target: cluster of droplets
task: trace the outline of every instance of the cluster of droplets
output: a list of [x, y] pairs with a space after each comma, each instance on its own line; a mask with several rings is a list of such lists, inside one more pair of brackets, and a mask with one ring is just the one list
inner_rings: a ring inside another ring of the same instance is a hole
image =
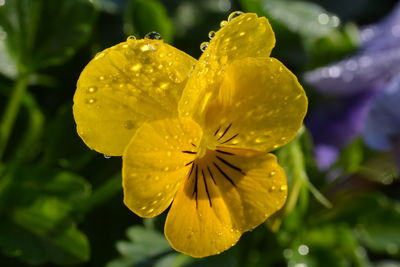
[[[234, 11], [229, 15], [227, 20], [225, 20], [221, 21], [220, 26], [221, 29], [234, 19], [239, 16], [243, 14], [243, 12], [241, 11]], [[205, 41], [200, 44], [200, 49], [203, 53], [206, 50], [209, 45], [209, 42]], [[215, 31], [210, 31], [208, 34], [209, 39], [211, 40], [215, 37], [216, 33]]]

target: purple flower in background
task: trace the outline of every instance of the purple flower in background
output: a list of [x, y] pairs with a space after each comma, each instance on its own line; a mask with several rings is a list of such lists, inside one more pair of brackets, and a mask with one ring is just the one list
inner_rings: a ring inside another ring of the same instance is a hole
[[364, 128], [368, 112], [374, 100], [393, 78], [400, 74], [400, 4], [398, 4], [390, 14], [379, 23], [365, 27], [361, 31], [362, 45], [358, 52], [344, 60], [335, 63], [306, 73], [304, 77], [306, 82], [311, 85], [314, 90], [323, 97], [316, 107], [310, 111], [306, 123], [312, 135], [315, 145], [315, 153], [318, 167], [323, 170], [329, 168], [336, 160], [341, 148], [347, 145], [358, 136]]
[[396, 163], [400, 170], [400, 93], [400, 75], [397, 75], [373, 100], [371, 106], [368, 112], [363, 133], [364, 139], [367, 145], [376, 150], [392, 150], [394, 154]]

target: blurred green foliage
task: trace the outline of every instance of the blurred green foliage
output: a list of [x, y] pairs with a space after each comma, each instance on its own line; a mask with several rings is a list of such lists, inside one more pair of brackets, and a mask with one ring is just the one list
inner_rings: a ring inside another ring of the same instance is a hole
[[[149, 31], [159, 31], [165, 40], [195, 57], [200, 56], [199, 44], [207, 39], [207, 31], [219, 29], [219, 22], [235, 10], [254, 12], [269, 19], [276, 33], [277, 43], [273, 53], [300, 77], [303, 71], [332, 62], [357, 49], [359, 42], [358, 25], [373, 22], [385, 15], [393, 5], [395, 1], [359, 0], [354, 2], [318, 0], [310, 1], [268, 0], [207, 0], [203, 1], [117, 0], [0, 0], [0, 88], [2, 113], [0, 129], [0, 266], [63, 265], [125, 267], [130, 266], [292, 266], [296, 267], [331, 266], [400, 266], [400, 205], [398, 172], [386, 154], [370, 152], [359, 139], [346, 148], [337, 164], [328, 172], [322, 173], [317, 170], [312, 154], [312, 143], [306, 129], [302, 130], [297, 139], [277, 152], [281, 165], [287, 170], [289, 184], [289, 197], [286, 206], [263, 225], [244, 235], [236, 246], [220, 255], [202, 259], [194, 259], [172, 250], [161, 232], [165, 216], [143, 220], [137, 217], [123, 206], [120, 172], [121, 160], [117, 158], [108, 159], [88, 149], [77, 136], [71, 110], [75, 84], [81, 70], [96, 53], [109, 46], [125, 40], [129, 34], [141, 39]], [[308, 90], [311, 105], [316, 97]]]

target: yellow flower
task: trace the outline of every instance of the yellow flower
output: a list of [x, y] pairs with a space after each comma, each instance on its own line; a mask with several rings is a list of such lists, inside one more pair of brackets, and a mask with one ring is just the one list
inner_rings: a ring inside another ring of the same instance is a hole
[[165, 224], [165, 235], [174, 249], [195, 257], [203, 257], [219, 253], [233, 246], [244, 232], [254, 228], [283, 206], [287, 195], [286, 177], [275, 156], [264, 152], [274, 150], [293, 139], [301, 125], [307, 109], [307, 101], [304, 91], [294, 75], [279, 61], [269, 56], [275, 42], [274, 34], [266, 18], [259, 18], [254, 14], [243, 14], [229, 19], [228, 23], [217, 32], [198, 61], [159, 40], [138, 40], [130, 39], [98, 54], [84, 69], [79, 79], [74, 100], [74, 114], [79, 135], [89, 147], [103, 154], [123, 157], [123, 176], [124, 202], [133, 212], [142, 217], [155, 217], [171, 205]]

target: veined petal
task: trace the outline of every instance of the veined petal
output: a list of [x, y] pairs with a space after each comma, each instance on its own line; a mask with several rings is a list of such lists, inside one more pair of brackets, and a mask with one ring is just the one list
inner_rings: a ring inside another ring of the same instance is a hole
[[218, 92], [221, 81], [227, 65], [236, 60], [248, 57], [268, 57], [275, 44], [275, 38], [274, 33], [268, 21], [265, 17], [258, 18], [256, 14], [248, 13], [239, 16], [235, 18], [225, 26], [215, 33], [215, 37], [211, 40], [209, 45], [200, 58], [186, 86], [179, 104], [179, 111], [181, 116], [191, 116], [202, 125], [204, 114], [203, 110], [207, 100]]
[[218, 96], [210, 101], [206, 111], [206, 119], [205, 134], [209, 140], [213, 138], [216, 145], [230, 146], [265, 151], [271, 151], [289, 142], [294, 137], [301, 126], [307, 109], [307, 99], [304, 91], [294, 75], [280, 62], [273, 58], [246, 58], [235, 62], [228, 66]]
[[165, 228], [165, 234], [171, 245], [176, 250], [195, 257], [203, 257], [219, 253], [233, 246], [239, 239], [242, 233], [254, 228], [263, 222], [272, 214], [281, 208], [285, 202], [287, 194], [287, 188], [284, 170], [277, 164], [275, 155], [249, 150], [219, 147], [216, 151], [208, 150], [203, 158], [194, 160], [194, 169], [177, 192], [166, 221]]
[[177, 107], [179, 99], [189, 73], [196, 60], [184, 53], [158, 40], [146, 40], [130, 40], [100, 52], [85, 68], [79, 78], [75, 95], [73, 109], [79, 135], [89, 147], [101, 153], [112, 156], [121, 156], [129, 141], [137, 129], [143, 122], [170, 117], [177, 115]]
[[149, 123], [144, 123], [137, 131], [124, 152], [123, 159], [123, 178], [124, 202], [128, 208], [141, 217], [152, 217], [156, 216], [165, 210], [170, 204], [174, 195], [180, 184], [186, 177], [193, 167], [191, 163], [194, 160], [202, 132], [199, 126], [193, 121], [186, 119], [166, 119]]

